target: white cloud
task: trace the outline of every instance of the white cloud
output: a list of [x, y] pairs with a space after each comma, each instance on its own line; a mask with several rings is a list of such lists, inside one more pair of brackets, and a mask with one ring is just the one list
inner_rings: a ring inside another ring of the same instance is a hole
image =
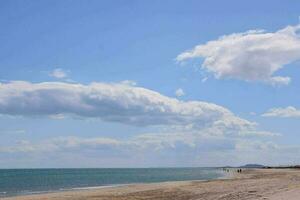
[[249, 114], [253, 116], [257, 115], [256, 114], [256, 112], [250, 112]]
[[29, 141], [25, 140], [19, 141], [16, 145], [7, 147], [2, 147], [0, 148], [0, 152], [5, 153], [15, 153], [20, 152], [27, 153], [36, 152], [40, 153], [47, 152], [55, 152], [60, 151], [75, 150], [80, 148], [84, 149], [86, 148], [90, 149], [95, 148], [101, 148], [116, 147], [121, 144], [121, 142], [117, 140], [110, 138], [100, 138], [102, 137], [94, 138], [89, 138], [69, 137], [57, 137], [59, 138], [54, 138], [42, 141], [40, 141], [37, 143], [33, 143]]
[[198, 128], [205, 127], [213, 125], [233, 127], [237, 128], [253, 126], [253, 123], [236, 116], [226, 108], [210, 103], [198, 101], [182, 101], [162, 95], [154, 91], [139, 87], [118, 83], [114, 84], [100, 83], [94, 83], [87, 85], [57, 82], [53, 82], [33, 83], [21, 81], [0, 84], [0, 114], [16, 116], [63, 116], [67, 115], [85, 118], [98, 118], [106, 121], [117, 122], [139, 126], [156, 125], [183, 125], [192, 124]]
[[132, 86], [136, 86], [137, 84], [138, 83], [132, 80], [126, 80], [122, 81], [119, 83]]
[[254, 130], [250, 131], [252, 130], [248, 130], [243, 132], [238, 133], [238, 135], [244, 137], [242, 136], [247, 137], [247, 136], [250, 137], [261, 137], [259, 136], [264, 137], [272, 137], [281, 136], [281, 134], [280, 133], [276, 133], [267, 131], [260, 131]]
[[68, 74], [67, 76], [67, 72], [60, 68], [57, 68], [55, 69], [51, 72], [49, 74], [50, 76], [58, 79], [62, 79], [67, 78]]
[[63, 114], [52, 114], [54, 115], [50, 115], [48, 116], [52, 119], [61, 120], [66, 118], [67, 117]]
[[26, 130], [22, 129], [19, 129], [5, 130], [6, 129], [2, 130], [0, 128], [0, 135], [5, 134], [22, 134], [26, 133]]
[[[236, 116], [226, 108], [210, 103], [198, 101], [183, 101], [165, 96], [154, 91], [124, 83], [92, 83], [87, 85], [71, 83], [53, 82], [33, 83], [21, 81], [0, 84], [0, 115], [29, 117], [34, 116], [44, 116], [57, 119], [62, 119], [66, 116], [80, 118], [94, 118], [106, 121], [141, 126], [147, 126], [156, 125], [149, 130], [157, 130], [153, 132], [139, 133], [127, 139], [121, 139], [106, 137], [94, 137], [90, 138], [78, 137], [62, 137], [46, 139], [39, 141], [20, 141], [16, 145], [0, 146], [0, 158], [13, 156], [36, 159], [35, 163], [41, 163], [40, 160], [50, 155], [58, 159], [64, 160], [70, 156], [63, 157], [67, 154], [78, 157], [83, 160], [91, 159], [88, 163], [92, 162], [96, 165], [108, 163], [117, 163], [113, 166], [121, 166], [118, 162], [122, 162], [126, 166], [141, 166], [150, 166], [156, 163], [151, 159], [158, 159], [160, 164], [173, 165], [176, 160], [181, 163], [198, 161], [194, 157], [204, 152], [221, 152], [234, 151], [236, 142], [241, 139], [266, 138], [276, 136], [278, 134], [257, 130], [256, 124]], [[202, 160], [208, 159], [211, 154], [206, 154]], [[71, 166], [77, 165], [74, 160], [70, 160]], [[23, 162], [28, 165], [28, 159]]]
[[[117, 139], [106, 137], [97, 137], [87, 138], [71, 136], [51, 138], [40, 141], [32, 142], [25, 140], [19, 141], [17, 144], [0, 148], [0, 153], [19, 153], [17, 152], [29, 153], [36, 152], [41, 153], [45, 152], [72, 151], [80, 150], [83, 151], [96, 150], [100, 151], [102, 150], [107, 151], [107, 150], [123, 152], [124, 151], [130, 151], [131, 153], [139, 151], [162, 151], [170, 149], [176, 149], [178, 146], [190, 149], [199, 149], [208, 148], [210, 145], [215, 146], [216, 143], [230, 143], [229, 148], [233, 148], [234, 144], [240, 141], [246, 141], [250, 142], [247, 134], [227, 135], [219, 135], [207, 134], [207, 130], [199, 131], [193, 131], [171, 132], [151, 133], [146, 133], [135, 136], [128, 139]], [[250, 137], [254, 136], [263, 138], [268, 137], [273, 137], [274, 134], [267, 132], [259, 132], [257, 133], [249, 133]], [[218, 148], [213, 149], [218, 151]]]
[[[6, 157], [13, 158], [16, 160], [23, 159], [23, 163], [19, 163], [18, 167], [29, 164], [32, 159], [36, 159], [35, 163], [40, 163], [41, 159], [50, 157], [55, 159], [54, 164], [59, 160], [64, 164], [60, 167], [73, 166], [98, 166], [103, 164], [108, 167], [117, 166], [131, 167], [136, 166], [144, 167], [147, 166], [184, 166], [200, 166], [232, 165], [236, 164], [239, 165], [247, 163], [258, 162], [263, 164], [276, 162], [280, 164], [293, 161], [299, 160], [299, 147], [283, 146], [264, 139], [260, 140], [241, 137], [236, 138], [228, 137], [219, 137], [196, 133], [190, 133], [170, 132], [168, 133], [150, 133], [138, 135], [128, 139], [117, 139], [101, 137], [93, 137], [89, 138], [69, 136], [65, 137], [50, 138], [32, 142], [24, 140], [19, 142], [14, 145], [0, 147], [0, 163], [4, 166], [9, 166]], [[67, 158], [72, 158], [71, 164], [67, 166], [66, 161]], [[78, 163], [78, 159], [83, 161]], [[49, 159], [47, 159], [48, 164], [49, 166]], [[288, 155], [289, 159], [284, 155]]]
[[271, 150], [276, 150], [280, 148], [280, 146], [270, 141], [260, 141], [254, 140], [256, 141], [243, 140], [239, 140], [236, 144], [236, 149], [240, 151], [255, 151], [262, 150], [266, 151]]
[[[123, 167], [173, 166], [184, 166], [195, 166], [238, 165], [255, 162], [266, 164], [282, 164], [293, 161], [299, 160], [299, 151], [300, 147], [284, 146], [269, 141], [270, 137], [277, 136], [272, 133], [266, 132], [255, 132], [251, 133], [239, 132], [233, 131], [230, 127], [225, 130], [219, 127], [212, 127], [199, 130], [191, 125], [185, 127], [181, 126], [168, 128], [162, 132], [152, 133], [143, 133], [124, 139], [120, 139], [108, 137], [89, 137], [65, 136], [29, 141], [26, 140], [20, 141], [15, 144], [0, 145], [0, 160], [1, 166], [16, 166], [20, 167], [33, 166], [40, 166], [41, 160], [49, 157], [52, 159], [46, 159], [42, 166], [47, 167], [61, 163], [60, 167], [80, 166], [91, 167], [103, 166], [110, 167], [114, 166]], [[78, 160], [83, 161], [78, 164]]]
[[175, 92], [175, 95], [178, 97], [184, 96], [185, 94], [182, 88], [178, 88]]
[[190, 59], [200, 57], [205, 58], [202, 67], [214, 74], [216, 78], [231, 78], [248, 81], [260, 81], [275, 85], [286, 85], [291, 81], [290, 77], [274, 76], [272, 75], [286, 65], [300, 59], [300, 40], [298, 32], [300, 28], [300, 24], [296, 26], [288, 26], [275, 32], [267, 32], [259, 30], [253, 30], [242, 33], [236, 33], [223, 36], [216, 40], [210, 41], [205, 44], [196, 46], [195, 48], [189, 51], [186, 51], [177, 56], [177, 61], [181, 62]]
[[76, 149], [85, 150], [109, 150], [107, 149], [120, 151], [127, 150], [139, 151], [144, 149], [151, 150], [155, 150], [155, 151], [169, 147], [174, 148], [176, 142], [184, 142], [187, 137], [186, 135], [170, 134], [143, 134], [136, 137], [132, 138], [128, 140], [120, 140], [111, 138], [99, 137], [90, 138], [74, 137], [71, 136], [67, 137], [59, 137], [40, 141], [36, 143], [29, 142], [24, 140], [19, 142], [15, 145], [0, 148], [0, 153], [19, 153], [17, 152], [30, 153], [36, 152], [40, 153], [47, 152], [70, 151], [75, 151]]
[[293, 117], [300, 117], [300, 110], [299, 110], [292, 106], [289, 106], [285, 108], [273, 108], [267, 111], [267, 112], [261, 115], [264, 117], [282, 117], [286, 118]]
[[273, 76], [275, 77], [271, 77], [267, 82], [272, 85], [274, 86], [281, 85], [288, 85], [290, 83], [291, 79], [290, 77], [285, 77], [277, 76]]

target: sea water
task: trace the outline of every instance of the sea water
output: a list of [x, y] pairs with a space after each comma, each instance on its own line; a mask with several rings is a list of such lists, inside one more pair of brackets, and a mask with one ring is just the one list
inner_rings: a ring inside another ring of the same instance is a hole
[[92, 169], [0, 169], [0, 197], [23, 195], [40, 193], [44, 193], [68, 190], [87, 189], [91, 189], [97, 187], [113, 187], [127, 184], [144, 183], [149, 183], [171, 181], [196, 180], [208, 180], [220, 178], [224, 175], [222, 170], [217, 168], [127, 168], [119, 168], [121, 169], [113, 168], [109, 169], [99, 168], [94, 168]]

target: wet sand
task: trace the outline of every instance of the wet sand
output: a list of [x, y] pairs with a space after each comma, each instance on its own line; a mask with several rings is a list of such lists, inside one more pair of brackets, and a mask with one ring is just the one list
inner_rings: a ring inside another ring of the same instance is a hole
[[244, 199], [248, 200], [252, 199], [287, 200], [300, 200], [300, 170], [290, 169], [257, 169], [255, 170], [244, 170], [242, 174], [236, 173], [232, 173], [232, 177], [228, 179], [215, 180], [209, 181], [184, 181], [159, 183], [130, 185], [112, 188], [107, 188], [87, 190], [73, 191], [34, 195], [3, 198], [3, 200], [239, 200]]

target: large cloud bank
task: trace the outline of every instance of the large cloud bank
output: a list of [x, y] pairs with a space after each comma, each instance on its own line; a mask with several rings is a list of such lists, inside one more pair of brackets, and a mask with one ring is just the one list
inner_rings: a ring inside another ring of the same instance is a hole
[[245, 126], [251, 126], [254, 124], [236, 116], [227, 109], [223, 107], [210, 103], [198, 101], [180, 101], [174, 98], [170, 98], [151, 90], [126, 84], [116, 83], [117, 84], [98, 83], [94, 83], [87, 85], [56, 82], [30, 83], [30, 82], [17, 81], [17, 82], [4, 83], [0, 84], [0, 114], [27, 116], [42, 116], [69, 115], [84, 118], [98, 118], [105, 121], [117, 122], [139, 126], [156, 125], [185, 125], [192, 124], [196, 127], [206, 127], [216, 123], [219, 126], [232, 126], [236, 127]]
[[181, 62], [190, 59], [200, 57], [205, 58], [202, 67], [213, 73], [216, 78], [233, 78], [248, 81], [259, 81], [268, 83], [274, 85], [282, 84], [286, 85], [291, 81], [290, 77], [274, 76], [275, 73], [286, 65], [300, 59], [300, 42], [299, 33], [300, 25], [295, 26], [288, 26], [275, 32], [267, 32], [260, 30], [253, 30], [242, 33], [236, 33], [223, 36], [216, 40], [210, 41], [205, 44], [199, 45], [192, 49], [193, 50], [186, 51], [177, 56], [177, 61]]
[[[215, 157], [214, 152], [232, 152], [242, 148], [241, 142], [259, 138], [263, 140], [279, 134], [257, 130], [256, 124], [235, 115], [229, 110], [216, 104], [198, 101], [181, 101], [175, 98], [171, 98], [151, 90], [126, 83], [100, 83], [82, 84], [55, 82], [32, 83], [21, 81], [16, 81], [0, 84], [0, 114], [12, 116], [33, 117], [51, 117], [55, 116], [62, 120], [64, 116], [80, 119], [94, 119], [136, 126], [143, 126], [146, 130], [127, 138], [99, 137], [82, 137], [66, 135], [59, 137], [42, 139], [37, 141], [23, 140], [13, 144], [1, 145], [0, 150], [0, 157], [3, 161], [12, 156], [17, 156], [16, 162], [27, 163], [30, 158], [36, 166], [45, 157], [52, 156], [63, 161], [54, 161], [64, 163], [67, 159], [75, 157], [93, 163], [97, 166], [114, 161], [116, 166], [120, 166], [120, 161], [127, 167], [128, 161], [132, 162], [131, 166], [136, 166], [136, 164], [145, 163], [141, 166], [151, 166], [155, 159], [166, 160], [165, 165], [178, 165], [172, 161], [195, 162], [200, 159], [207, 164], [211, 156]], [[70, 166], [74, 166], [74, 158], [67, 162], [71, 162]], [[47, 159], [46, 163], [51, 164], [52, 160]], [[151, 133], [146, 129], [150, 126]], [[191, 163], [187, 165], [195, 165]]]

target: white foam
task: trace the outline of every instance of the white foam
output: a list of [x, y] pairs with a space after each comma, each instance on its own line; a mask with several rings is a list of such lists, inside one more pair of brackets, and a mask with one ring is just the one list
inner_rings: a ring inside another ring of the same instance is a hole
[[[89, 190], [98, 189], [111, 188], [123, 186], [128, 185], [130, 184], [117, 184], [115, 185], [111, 185], [97, 186], [93, 186], [81, 187], [71, 188], [71, 190]], [[67, 189], [60, 189], [63, 190], [69, 190]]]

